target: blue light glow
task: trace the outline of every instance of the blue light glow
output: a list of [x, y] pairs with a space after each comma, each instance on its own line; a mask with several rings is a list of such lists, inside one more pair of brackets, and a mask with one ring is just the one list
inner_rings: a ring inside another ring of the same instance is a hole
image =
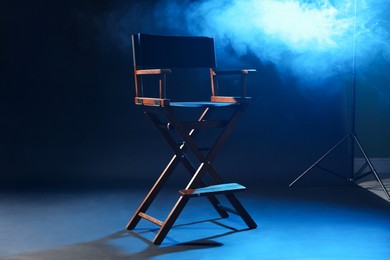
[[309, 82], [325, 80], [335, 76], [351, 73], [353, 67], [354, 41], [356, 36], [356, 59], [358, 66], [369, 63], [378, 53], [382, 54], [385, 61], [390, 61], [390, 49], [388, 27], [384, 24], [387, 18], [385, 7], [390, 5], [384, 0], [357, 0], [357, 26], [355, 35], [355, 0], [338, 1], [322, 0], [249, 0], [245, 1], [235, 0], [208, 0], [204, 1], [162, 1], [158, 4], [156, 13], [162, 26], [179, 34], [188, 32], [194, 35], [214, 36], [217, 42], [219, 56], [224, 57], [229, 55], [223, 51], [231, 47], [238, 55], [254, 54], [264, 63], [270, 63], [275, 65], [281, 75], [292, 75], [303, 82]]
[[263, 1], [255, 5], [254, 11], [259, 16], [254, 19], [254, 25], [258, 28], [262, 28], [264, 34], [278, 39], [283, 42], [292, 49], [299, 50], [305, 49], [313, 47], [319, 50], [327, 48], [332, 48], [337, 47], [336, 37], [344, 34], [352, 27], [353, 19], [341, 18], [337, 17], [338, 11], [333, 6], [326, 2], [319, 6], [308, 4], [302, 4], [296, 1], [281, 2], [279, 1]]

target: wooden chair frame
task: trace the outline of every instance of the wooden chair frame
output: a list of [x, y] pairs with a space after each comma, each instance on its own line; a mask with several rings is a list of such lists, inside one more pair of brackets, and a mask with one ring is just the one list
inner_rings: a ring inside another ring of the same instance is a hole
[[[211, 38], [199, 37], [157, 36], [152, 35], [132, 34], [134, 66], [135, 92], [135, 103], [147, 116], [153, 123], [175, 153], [126, 226], [127, 230], [133, 230], [142, 218], [152, 222], [161, 227], [153, 240], [153, 244], [161, 244], [191, 197], [206, 196], [219, 215], [223, 218], [228, 218], [228, 212], [239, 215], [250, 229], [256, 228], [257, 225], [237, 198], [234, 193], [245, 190], [245, 186], [235, 183], [225, 183], [213, 165], [214, 160], [228, 137], [251, 102], [251, 98], [247, 97], [246, 82], [247, 75], [256, 72], [254, 69], [223, 71], [216, 70], [215, 67], [210, 67], [211, 95], [210, 101], [194, 102], [172, 102], [166, 96], [166, 78], [168, 74], [172, 73], [172, 69], [162, 68], [143, 68], [146, 66], [139, 66], [140, 58], [138, 51], [142, 48], [142, 36], [149, 40], [155, 40], [158, 46], [160, 38], [164, 41], [166, 37], [175, 44], [183, 39], [206, 41], [210, 46], [210, 53], [214, 53], [214, 43]], [[186, 187], [179, 192], [177, 201], [164, 221], [159, 220], [145, 213], [146, 212], [176, 168], [181, 162], [190, 174], [190, 179]], [[218, 96], [218, 77], [224, 75], [237, 75], [241, 77], [241, 92], [239, 96]], [[206, 151], [197, 145], [196, 136], [204, 129], [219, 129], [219, 133], [216, 139], [212, 141], [212, 146]], [[159, 77], [158, 89], [159, 97], [144, 97], [143, 77], [154, 75]], [[183, 121], [176, 115], [175, 110], [179, 107], [189, 109], [196, 107], [202, 109], [199, 117], [189, 121]], [[221, 109], [230, 110], [229, 118], [220, 120], [211, 119], [212, 114]], [[217, 197], [222, 193], [234, 208], [223, 206]], [[208, 172], [213, 182], [212, 186], [207, 184], [204, 178]], [[215, 55], [210, 64], [215, 66]], [[162, 52], [170, 50], [161, 49]], [[197, 165], [193, 158], [196, 158]], [[203, 51], [203, 47], [199, 51]]]

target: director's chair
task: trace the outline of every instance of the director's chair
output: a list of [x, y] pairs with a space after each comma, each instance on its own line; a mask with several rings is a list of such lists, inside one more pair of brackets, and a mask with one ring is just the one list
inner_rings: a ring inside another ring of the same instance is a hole
[[[133, 34], [132, 38], [135, 88], [135, 104], [141, 109], [157, 128], [174, 152], [173, 156], [126, 226], [127, 230], [133, 230], [142, 218], [152, 222], [160, 227], [152, 243], [160, 245], [189, 200], [194, 197], [206, 196], [219, 215], [223, 218], [227, 218], [229, 213], [238, 214], [250, 229], [255, 229], [257, 225], [237, 198], [234, 193], [245, 190], [245, 186], [235, 183], [225, 183], [220, 175], [212, 164], [219, 151], [241, 116], [251, 102], [251, 98], [246, 96], [246, 76], [256, 70], [218, 71], [216, 67], [216, 62], [213, 38], [200, 37], [167, 36], [143, 34]], [[166, 97], [166, 77], [176, 69], [194, 69], [203, 68], [208, 69], [210, 74], [211, 96], [209, 101], [174, 102]], [[179, 191], [177, 201], [164, 221], [159, 220], [147, 214], [148, 209], [180, 162], [190, 174], [188, 184]], [[220, 96], [218, 89], [218, 77], [223, 75], [236, 75], [240, 76], [241, 92], [239, 96]], [[198, 138], [202, 133], [207, 137], [214, 137], [210, 147], [201, 147], [198, 142]], [[182, 119], [181, 115], [187, 111], [191, 116], [195, 115], [190, 110], [200, 111], [190, 120]], [[225, 197], [232, 207], [227, 207], [221, 204], [216, 195]], [[156, 96], [145, 95], [152, 88], [157, 89]], [[206, 132], [212, 130], [217, 131], [217, 135], [211, 135]], [[153, 82], [152, 77], [158, 78]], [[222, 109], [223, 113], [217, 114]], [[181, 109], [181, 114], [177, 111]]]

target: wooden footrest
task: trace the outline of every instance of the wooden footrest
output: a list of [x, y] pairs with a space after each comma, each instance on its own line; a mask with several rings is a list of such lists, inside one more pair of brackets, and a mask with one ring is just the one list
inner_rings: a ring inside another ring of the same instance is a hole
[[141, 212], [137, 215], [159, 226], [163, 226], [161, 225], [165, 224], [161, 221], [153, 217], [142, 212]]
[[190, 197], [199, 196], [204, 196], [221, 193], [244, 191], [247, 188], [237, 183], [224, 183], [226, 184], [221, 184], [204, 187], [196, 189], [194, 189], [180, 190], [179, 193], [183, 196], [192, 196]]

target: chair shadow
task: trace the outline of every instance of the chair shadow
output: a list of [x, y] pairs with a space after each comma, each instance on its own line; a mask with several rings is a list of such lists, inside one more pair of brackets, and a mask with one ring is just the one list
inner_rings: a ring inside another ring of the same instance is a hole
[[[93, 241], [68, 245], [57, 248], [9, 256], [2, 256], [2, 260], [22, 260], [26, 259], [31, 260], [47, 260], [52, 259], [61, 260], [70, 259], [74, 260], [83, 259], [93, 259], [97, 260], [102, 259], [122, 260], [129, 259], [149, 259], [158, 256], [188, 251], [206, 249], [224, 246], [222, 243], [215, 241], [215, 239], [236, 233], [248, 230], [248, 228], [242, 229], [236, 229], [219, 222], [222, 218], [206, 220], [177, 225], [172, 228], [174, 228], [209, 222], [228, 229], [230, 231], [186, 242], [179, 243], [170, 237], [166, 237], [166, 242], [159, 246], [154, 245], [152, 241], [143, 236], [158, 231], [158, 229], [144, 229], [136, 231], [122, 230]], [[137, 243], [127, 245], [125, 243], [126, 250], [122, 250], [115, 245], [116, 241], [122, 243], [122, 248], [124, 244], [123, 240], [127, 240], [129, 238], [135, 238], [144, 244], [141, 246]]]
[[210, 248], [219, 247], [223, 246], [223, 244], [213, 240], [218, 238], [234, 234], [240, 232], [250, 230], [249, 228], [241, 229], [237, 229], [225, 224], [218, 221], [224, 218], [216, 218], [212, 219], [188, 223], [176, 225], [173, 228], [188, 226], [209, 222], [227, 229], [230, 231], [186, 242], [179, 243], [171, 238], [167, 236], [166, 240], [170, 240], [169, 245], [164, 246], [164, 242], [161, 246], [154, 245], [152, 241], [142, 236], [147, 233], [153, 232], [157, 232], [159, 229], [151, 229], [139, 231], [123, 230], [116, 233], [109, 239], [116, 239], [126, 237], [134, 237], [138, 239], [148, 245], [143, 251], [130, 255], [136, 259], [146, 259], [158, 256], [186, 251], [204, 249]]

